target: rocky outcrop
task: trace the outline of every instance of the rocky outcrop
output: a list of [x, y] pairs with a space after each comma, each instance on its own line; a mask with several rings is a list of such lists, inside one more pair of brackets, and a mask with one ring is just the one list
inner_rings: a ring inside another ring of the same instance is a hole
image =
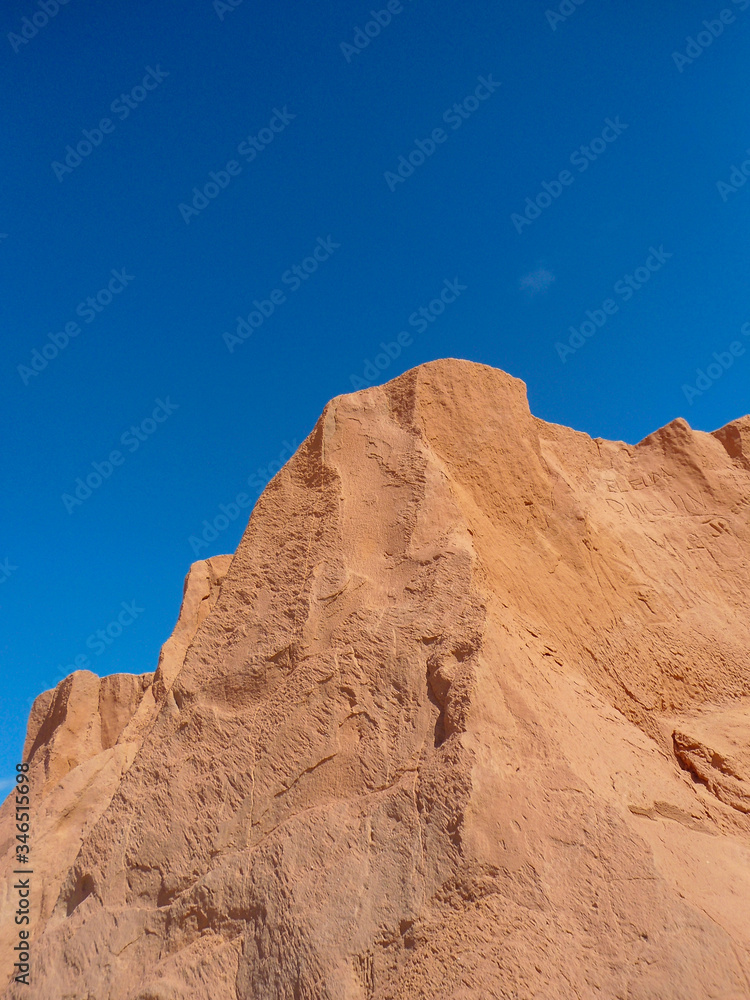
[[[112, 679], [100, 709], [105, 682], [79, 673], [37, 701], [30, 722], [31, 782], [51, 831], [71, 806], [86, 818], [60, 850], [34, 925], [34, 996], [134, 1000], [233, 997], [243, 1000], [448, 1000], [605, 997], [634, 999], [750, 998], [750, 818], [745, 808], [749, 730], [750, 476], [745, 457], [746, 417], [711, 436], [678, 419], [634, 446], [597, 439], [532, 417], [521, 381], [482, 365], [443, 360], [422, 366], [385, 385], [331, 401], [307, 441], [260, 497], [236, 554], [199, 569], [203, 599], [187, 590], [180, 622], [153, 678]], [[3, 811], [0, 828], [7, 851], [11, 817]], [[25, 987], [9, 984], [3, 996], [21, 997]]]
[[[184, 659], [187, 648], [218, 597], [220, 584], [232, 559], [226, 555], [195, 563], [185, 581], [182, 609], [173, 635], [163, 647], [156, 674], [131, 675], [121, 674], [100, 678], [89, 671], [76, 671], [52, 690], [39, 695], [31, 708], [23, 759], [29, 762], [32, 791], [32, 825], [30, 834], [33, 883], [31, 918], [34, 935], [42, 933], [57, 901], [61, 887], [86, 837], [106, 810], [141, 745], [143, 734], [153, 723], [171, 685], [176, 668], [175, 661]], [[11, 957], [18, 930], [11, 915], [18, 902], [13, 890], [15, 832], [9, 800], [0, 811], [0, 874], [2, 878], [2, 919], [0, 923], [0, 955]], [[12, 969], [13, 959], [6, 964]]]

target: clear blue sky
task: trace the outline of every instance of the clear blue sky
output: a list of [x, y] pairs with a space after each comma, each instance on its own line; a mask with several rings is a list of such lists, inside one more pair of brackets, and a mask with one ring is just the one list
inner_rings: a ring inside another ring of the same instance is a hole
[[[0, 265], [3, 274], [2, 407], [4, 488], [0, 500], [1, 781], [12, 775], [32, 697], [57, 683], [81, 655], [97, 673], [151, 671], [175, 621], [184, 575], [194, 557], [235, 550], [250, 511], [248, 507], [205, 548], [189, 542], [242, 492], [252, 501], [279, 461], [306, 436], [329, 398], [436, 358], [453, 355], [497, 366], [525, 380], [534, 414], [600, 436], [634, 442], [679, 415], [707, 431], [747, 412], [750, 368], [749, 286], [750, 144], [747, 87], [750, 0], [722, 4], [622, 2], [479, 4], [418, 0], [376, 4], [190, 0], [180, 5], [79, 0], [11, 0], [3, 6], [0, 48], [3, 204], [0, 220]], [[122, 633], [109, 643], [95, 637], [121, 614]], [[75, 481], [105, 473], [89, 497]], [[699, 395], [684, 391], [713, 363]]]

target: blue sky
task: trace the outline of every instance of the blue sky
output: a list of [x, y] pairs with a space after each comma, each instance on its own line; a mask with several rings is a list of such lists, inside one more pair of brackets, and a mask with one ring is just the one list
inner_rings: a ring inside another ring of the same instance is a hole
[[98, 673], [151, 671], [176, 619], [184, 575], [195, 557], [235, 550], [250, 511], [248, 505], [206, 547], [189, 542], [244, 493], [247, 505], [309, 431], [328, 399], [442, 356], [466, 358], [502, 368], [526, 381], [534, 414], [600, 436], [634, 442], [679, 415], [706, 431], [748, 412], [750, 148], [747, 84], [750, 0], [722, 5], [529, 1], [472, 9], [454, 0], [407, 0], [375, 4], [189, 0], [177, 11], [160, 2], [9, 0], [2, 13], [3, 208], [0, 218], [0, 265], [5, 281], [1, 379], [4, 487], [0, 500], [1, 781], [14, 771], [32, 698], [84, 661]]

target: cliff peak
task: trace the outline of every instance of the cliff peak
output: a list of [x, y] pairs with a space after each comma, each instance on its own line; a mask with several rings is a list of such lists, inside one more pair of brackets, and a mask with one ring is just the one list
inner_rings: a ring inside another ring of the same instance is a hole
[[[383, 385], [332, 399], [310, 435], [259, 498], [236, 553], [196, 563], [187, 579], [180, 618], [152, 676], [104, 678], [75, 673], [34, 703], [27, 737], [37, 857], [47, 857], [32, 909], [37, 1000], [71, 996], [113, 1000], [253, 999], [390, 1000], [608, 996], [737, 999], [750, 996], [750, 636], [749, 417], [707, 435], [676, 419], [635, 446], [597, 439], [531, 415], [523, 381], [483, 365], [448, 358], [420, 366]], [[0, 816], [4, 858], [11, 859], [12, 814], [7, 801]], [[11, 983], [3, 996], [24, 995]]]

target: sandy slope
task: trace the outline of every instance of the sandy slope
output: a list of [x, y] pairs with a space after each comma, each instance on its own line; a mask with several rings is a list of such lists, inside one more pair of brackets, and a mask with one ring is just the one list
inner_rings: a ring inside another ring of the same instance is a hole
[[[237, 553], [194, 565], [180, 620], [154, 675], [99, 679], [80, 672], [37, 700], [29, 724], [37, 856], [45, 858], [33, 900], [33, 996], [39, 1000], [397, 1000], [710, 1000], [750, 999], [750, 417], [710, 435], [677, 420], [633, 447], [545, 423], [529, 414], [523, 382], [484, 366], [449, 359], [422, 366], [381, 387], [332, 400], [308, 439], [260, 497]], [[12, 821], [7, 802], [0, 815], [3, 857], [0, 961], [10, 977]], [[30, 996], [25, 986], [9, 985], [2, 997]]]

